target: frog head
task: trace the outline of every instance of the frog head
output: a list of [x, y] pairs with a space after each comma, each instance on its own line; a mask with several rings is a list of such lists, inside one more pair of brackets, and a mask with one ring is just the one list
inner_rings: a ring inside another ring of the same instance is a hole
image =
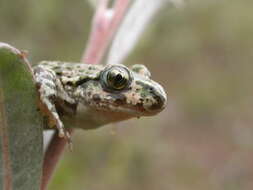
[[78, 86], [76, 92], [79, 98], [78, 113], [85, 113], [87, 118], [87, 114], [94, 119], [91, 120], [96, 120], [103, 124], [124, 120], [135, 117], [148, 116], [154, 115], [162, 111], [165, 107], [167, 99], [167, 96], [162, 86], [151, 79], [150, 71], [143, 65], [134, 65], [128, 69], [126, 66], [113, 64], [115, 65], [108, 65], [101, 69], [94, 78]]

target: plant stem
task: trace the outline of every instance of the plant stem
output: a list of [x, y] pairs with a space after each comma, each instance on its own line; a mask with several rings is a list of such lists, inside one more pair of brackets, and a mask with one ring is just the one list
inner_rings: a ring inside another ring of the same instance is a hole
[[88, 43], [87, 48], [83, 56], [82, 61], [82, 62], [90, 64], [100, 64], [103, 57], [109, 45], [119, 26], [126, 12], [129, 5], [130, 0], [121, 0], [115, 1], [115, 2], [112, 8], [108, 8], [108, 0], [101, 0], [94, 17], [92, 24], [91, 34]]
[[[63, 138], [59, 138], [58, 133], [55, 133], [50, 143], [44, 156], [43, 171], [43, 173], [41, 185], [41, 190], [45, 190], [52, 176], [58, 162], [59, 161], [62, 154], [67, 143], [67, 140]], [[70, 135], [71, 134], [73, 133], [73, 129], [69, 130]]]

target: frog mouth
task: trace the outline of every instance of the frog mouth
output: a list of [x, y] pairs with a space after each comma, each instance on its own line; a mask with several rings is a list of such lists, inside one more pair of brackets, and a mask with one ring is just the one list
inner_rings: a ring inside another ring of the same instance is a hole
[[135, 105], [130, 105], [120, 106], [116, 104], [112, 105], [110, 110], [114, 110], [114, 112], [117, 112], [121, 114], [128, 115], [133, 117], [150, 116], [154, 115], [160, 112], [164, 109], [165, 106], [160, 107], [162, 106], [153, 105], [150, 107], [146, 107], [142, 104], [144, 103], [138, 103]]

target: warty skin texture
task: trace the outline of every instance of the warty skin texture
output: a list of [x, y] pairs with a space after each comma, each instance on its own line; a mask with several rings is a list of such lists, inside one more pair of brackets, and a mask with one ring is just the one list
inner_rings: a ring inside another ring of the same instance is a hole
[[50, 122], [57, 127], [60, 133], [64, 136], [64, 125], [74, 127], [86, 129], [96, 128], [109, 123], [116, 122], [136, 117], [155, 115], [160, 112], [165, 108], [167, 100], [167, 96], [161, 85], [151, 79], [150, 73], [146, 67], [142, 65], [134, 65], [129, 68], [122, 65], [92, 65], [80, 63], [68, 63], [56, 61], [44, 61], [34, 67], [34, 73], [40, 97], [41, 104], [47, 109], [41, 109]]

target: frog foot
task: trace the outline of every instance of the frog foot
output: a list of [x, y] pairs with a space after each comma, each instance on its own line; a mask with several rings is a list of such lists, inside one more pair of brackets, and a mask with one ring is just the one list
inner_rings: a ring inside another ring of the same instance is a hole
[[56, 127], [58, 131], [58, 135], [60, 138], [64, 138], [69, 142], [67, 143], [71, 143], [71, 137], [69, 132], [67, 132], [69, 131], [65, 129], [63, 123], [59, 120], [57, 120], [56, 125]]
[[56, 125], [58, 132], [58, 136], [61, 138], [67, 139], [65, 140], [67, 141], [70, 151], [74, 150], [73, 149], [72, 141], [70, 133], [65, 129], [64, 128], [63, 126], [58, 126]]

